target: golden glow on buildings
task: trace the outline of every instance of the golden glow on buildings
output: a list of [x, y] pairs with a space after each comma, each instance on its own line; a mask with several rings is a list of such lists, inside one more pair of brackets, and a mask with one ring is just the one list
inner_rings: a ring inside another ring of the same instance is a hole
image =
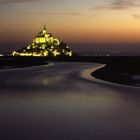
[[40, 37], [36, 37], [34, 40], [34, 43], [38, 44], [42, 43], [46, 43], [46, 38], [42, 37], [38, 38]]
[[27, 46], [26, 48], [22, 48], [22, 49], [17, 51], [13, 51], [12, 54], [14, 56], [55, 56], [53, 57], [60, 56], [70, 56], [68, 57], [72, 56], [72, 52], [67, 45], [67, 44], [54, 37], [53, 37], [51, 33], [47, 33], [46, 27], [44, 25], [44, 29], [40, 32], [38, 34], [33, 40], [32, 44]]

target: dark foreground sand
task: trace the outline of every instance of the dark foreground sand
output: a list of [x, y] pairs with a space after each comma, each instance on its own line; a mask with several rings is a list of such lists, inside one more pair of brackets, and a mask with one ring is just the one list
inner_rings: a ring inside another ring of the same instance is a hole
[[140, 76], [139, 65], [137, 65], [129, 63], [119, 63], [121, 64], [117, 64], [107, 65], [104, 67], [98, 70], [93, 73], [92, 72], [92, 76], [94, 76], [96, 78], [111, 82], [121, 84], [132, 86], [140, 87]]
[[46, 59], [41, 58], [37, 57], [1, 57], [0, 60], [0, 69], [6, 69], [17, 68], [26, 67], [35, 66], [47, 64], [49, 63], [47, 62]]

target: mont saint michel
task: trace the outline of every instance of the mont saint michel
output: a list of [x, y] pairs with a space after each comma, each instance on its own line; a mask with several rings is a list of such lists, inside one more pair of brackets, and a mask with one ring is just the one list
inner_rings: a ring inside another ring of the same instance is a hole
[[71, 50], [65, 42], [61, 41], [55, 37], [50, 33], [48, 33], [45, 24], [44, 27], [42, 31], [38, 33], [36, 37], [33, 40], [32, 44], [19, 50], [15, 51], [12, 52], [12, 55], [15, 56], [49, 56], [53, 57], [60, 56], [68, 56], [68, 57], [72, 56], [72, 52]]

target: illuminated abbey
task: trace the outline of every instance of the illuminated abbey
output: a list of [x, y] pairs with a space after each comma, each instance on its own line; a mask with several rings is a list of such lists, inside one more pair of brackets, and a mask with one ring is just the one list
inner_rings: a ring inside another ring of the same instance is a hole
[[44, 25], [44, 29], [40, 32], [38, 34], [33, 41], [31, 45], [28, 45], [28, 47], [23, 48], [17, 51], [13, 51], [12, 55], [15, 56], [72, 56], [72, 52], [67, 45], [67, 44], [62, 41], [58, 40], [57, 38], [53, 37], [51, 33], [47, 33], [46, 27]]

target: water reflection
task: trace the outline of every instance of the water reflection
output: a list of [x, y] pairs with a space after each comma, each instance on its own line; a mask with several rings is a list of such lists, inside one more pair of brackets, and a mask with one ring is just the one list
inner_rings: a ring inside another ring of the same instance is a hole
[[53, 85], [60, 82], [63, 82], [65, 78], [64, 76], [53, 76], [55, 77], [47, 78], [43, 79], [42, 82], [42, 83], [44, 86]]
[[[119, 94], [111, 95], [106, 92], [102, 93], [100, 92], [89, 94], [84, 91], [80, 93], [72, 93], [67, 91], [67, 93], [59, 94], [45, 94], [37, 95], [17, 96], [19, 95], [6, 97], [6, 96], [1, 97], [0, 102], [0, 122], [1, 136], [6, 137], [12, 138], [29, 139], [37, 139], [41, 138], [50, 139], [85, 139], [89, 140], [94, 138], [95, 139], [104, 139], [105, 137], [109, 139], [115, 139], [117, 134], [117, 139], [131, 139], [135, 137], [139, 138], [139, 133], [140, 119], [139, 121], [140, 114], [139, 110], [140, 108], [138, 100], [132, 100], [130, 96], [123, 96]], [[124, 101], [124, 97], [128, 100]], [[135, 106], [137, 103], [137, 107]]]

